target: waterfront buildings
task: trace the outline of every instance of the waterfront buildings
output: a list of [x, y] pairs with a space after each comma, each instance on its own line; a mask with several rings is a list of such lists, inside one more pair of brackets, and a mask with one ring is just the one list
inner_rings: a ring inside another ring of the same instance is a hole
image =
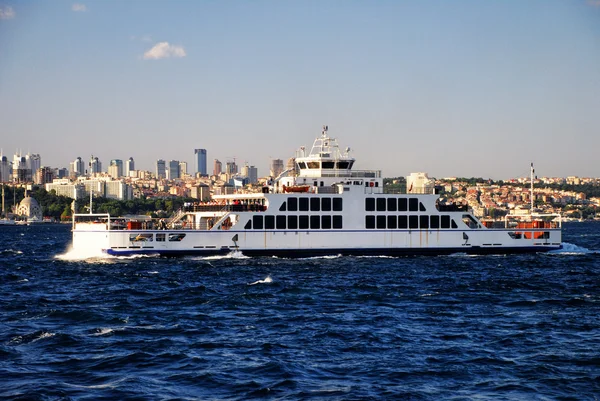
[[195, 158], [196, 164], [196, 172], [203, 176], [207, 176], [207, 153], [206, 149], [194, 149]]
[[166, 179], [171, 180], [180, 178], [181, 174], [180, 167], [180, 162], [176, 160], [171, 160], [170, 162], [169, 160], [168, 168], [166, 172]]
[[94, 157], [92, 154], [89, 164], [89, 170], [90, 174], [97, 174], [102, 172], [102, 165], [98, 157]]

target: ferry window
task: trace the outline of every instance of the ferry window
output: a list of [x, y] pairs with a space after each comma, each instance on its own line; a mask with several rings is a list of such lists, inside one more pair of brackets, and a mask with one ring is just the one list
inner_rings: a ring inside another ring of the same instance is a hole
[[287, 199], [287, 207], [288, 211], [297, 211], [298, 205], [298, 200], [296, 197], [292, 197]]
[[435, 215], [431, 215], [433, 216], [430, 216], [430, 228], [434, 229], [438, 229], [439, 227], [439, 216]]
[[343, 227], [343, 220], [341, 215], [334, 215], [333, 218], [333, 228], [336, 229], [342, 229]]
[[324, 229], [331, 229], [331, 226], [332, 220], [331, 216], [323, 215], [325, 216], [321, 216], [321, 228]]
[[156, 236], [156, 241], [159, 242], [165, 242], [166, 238], [166, 234], [162, 233], [157, 233]]
[[453, 218], [451, 221], [451, 227], [454, 229], [458, 228], [458, 227], [455, 221], [454, 220]]
[[422, 202], [419, 202], [419, 210], [422, 211], [426, 211], [426, 210]]
[[288, 222], [287, 220], [288, 229], [297, 229], [298, 227], [298, 221], [297, 216], [293, 215], [294, 216], [290, 215], [291, 216], [287, 216]]
[[377, 211], [385, 211], [386, 203], [386, 199], [384, 198], [378, 198], [376, 199]]
[[478, 225], [477, 223], [472, 216], [468, 215], [469, 214], [465, 214], [462, 216], [462, 220], [469, 228], [473, 229], [478, 227]]
[[391, 215], [387, 216], [387, 228], [390, 229], [396, 229], [397, 227], [397, 217], [394, 215]]
[[279, 229], [286, 229], [286, 216], [282, 215], [278, 215], [277, 217], [276, 215], [276, 228]]
[[253, 225], [254, 229], [263, 229], [263, 216], [253, 216]]
[[397, 205], [396, 198], [388, 198], [387, 201], [387, 210], [390, 211], [395, 212], [397, 209]]
[[284, 201], [281, 205], [279, 209], [279, 211], [286, 211], [286, 202]]
[[366, 229], [374, 229], [375, 227], [375, 216], [371, 215], [367, 215], [366, 217], [365, 215], [365, 225]]
[[450, 216], [448, 215], [442, 215], [441, 218], [441, 228], [444, 229], [449, 229], [450, 227]]
[[409, 211], [418, 211], [418, 205], [419, 203], [417, 198], [409, 198]]
[[386, 227], [386, 216], [384, 215], [378, 215], [377, 217], [376, 215], [377, 228], [380, 229], [385, 229]]
[[247, 229], [252, 229], [252, 220], [248, 220], [244, 227], [244, 229], [249, 230]]
[[342, 198], [333, 198], [333, 211], [342, 211], [343, 209], [343, 203]]
[[332, 161], [323, 161], [322, 164], [322, 168], [325, 169], [333, 169], [335, 165], [336, 164]]
[[408, 210], [407, 203], [407, 199], [405, 198], [399, 198], [398, 201], [398, 211], [406, 211]]
[[307, 165], [309, 169], [318, 169], [319, 167], [319, 162], [307, 162]]
[[311, 215], [310, 218], [310, 228], [313, 229], [320, 229], [320, 223], [321, 219], [319, 215]]
[[375, 187], [378, 187], [379, 186], [379, 182], [376, 181], [375, 183]]
[[302, 215], [297, 217], [299, 217], [299, 229], [308, 229], [309, 227], [309, 220], [307, 215]]
[[320, 211], [320, 198], [316, 197], [314, 197], [310, 199], [310, 210], [313, 211]]
[[331, 198], [327, 197], [321, 199], [321, 207], [322, 211], [331, 211], [332, 205], [332, 203]]
[[412, 215], [410, 216], [409, 217], [409, 228], [412, 229], [418, 229], [418, 217], [420, 216]]
[[336, 164], [338, 165], [338, 169], [348, 169], [349, 165], [349, 162], [345, 161], [340, 161]]
[[299, 211], [308, 211], [309, 209], [309, 203], [308, 198], [304, 197], [300, 198], [299, 199]]
[[306, 169], [307, 167], [305, 162], [301, 162], [297, 164], [299, 165], [300, 169]]
[[400, 229], [404, 229], [408, 228], [407, 220], [408, 220], [406, 215], [401, 215], [399, 216], [398, 217], [398, 228]]
[[348, 167], [348, 169], [351, 169], [353, 165], [354, 161], [350, 161]]
[[421, 215], [420, 218], [420, 228], [423, 229], [428, 229], [429, 227], [429, 216], [425, 215]]
[[365, 201], [365, 210], [368, 211], [375, 211], [375, 199], [373, 198], [366, 198]]
[[320, 185], [321, 187], [324, 186], [324, 181], [320, 181]]
[[137, 234], [130, 234], [130, 241], [135, 242], [149, 242], [153, 241], [153, 234], [144, 234], [141, 233]]
[[265, 218], [265, 229], [274, 229], [275, 227], [275, 216], [266, 215]]
[[316, 181], [314, 181], [313, 184], [313, 186], [317, 187], [318, 186], [318, 182]]
[[187, 235], [185, 234], [179, 233], [175, 233], [173, 234], [169, 234], [169, 241], [173, 242], [177, 242], [182, 241], [182, 239]]

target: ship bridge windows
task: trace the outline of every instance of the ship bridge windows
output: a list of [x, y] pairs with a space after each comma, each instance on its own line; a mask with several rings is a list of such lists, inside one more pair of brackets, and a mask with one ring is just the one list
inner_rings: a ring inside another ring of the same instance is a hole
[[325, 169], [334, 169], [335, 167], [335, 162], [333, 161], [322, 161], [322, 168]]
[[307, 167], [306, 163], [304, 162], [300, 162], [298, 163], [297, 163], [300, 169], [306, 169]]
[[353, 161], [338, 161], [337, 164], [337, 168], [339, 169], [348, 170], [346, 169], [351, 169], [353, 165]]
[[306, 163], [308, 168], [311, 169], [318, 169], [320, 168], [319, 163], [318, 161], [311, 161]]

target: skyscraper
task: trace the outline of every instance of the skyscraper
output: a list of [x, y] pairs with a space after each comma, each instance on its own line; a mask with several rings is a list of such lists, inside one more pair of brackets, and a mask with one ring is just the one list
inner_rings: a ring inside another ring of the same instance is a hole
[[85, 168], [84, 163], [81, 157], [77, 157], [77, 159], [70, 164], [70, 175], [75, 177], [82, 176], [85, 174]]
[[206, 149], [194, 149], [194, 152], [196, 156], [196, 172], [200, 173], [202, 175], [207, 175], [207, 153]]
[[166, 178], [166, 163], [164, 160], [160, 159], [156, 161], [156, 176], [159, 180], [160, 179]]
[[131, 156], [125, 163], [125, 176], [129, 177], [130, 176], [130, 172], [135, 170], [135, 165], [134, 160]]
[[187, 162], [183, 161], [181, 162], [179, 162], [179, 167], [180, 177], [187, 175], [188, 171], [187, 166]]
[[214, 159], [214, 162], [213, 175], [217, 176], [221, 174], [222, 170], [222, 164], [218, 159]]
[[99, 157], [94, 157], [92, 154], [89, 164], [89, 173], [91, 174], [95, 174], [100, 173], [102, 172], [102, 168], [101, 163], [98, 158]]
[[272, 177], [276, 177], [280, 175], [283, 172], [284, 168], [283, 160], [279, 159], [272, 159], [271, 164], [270, 170], [270, 174]]
[[10, 162], [9, 162], [7, 157], [1, 154], [0, 155], [0, 182], [9, 182], [11, 179], [11, 172], [12, 168]]
[[110, 164], [108, 169], [108, 173], [111, 177], [115, 178], [119, 178], [123, 176], [123, 161], [119, 159], [114, 159], [110, 161]]
[[180, 166], [179, 161], [174, 160], [170, 160], [168, 166], [166, 178], [170, 180], [180, 178]]

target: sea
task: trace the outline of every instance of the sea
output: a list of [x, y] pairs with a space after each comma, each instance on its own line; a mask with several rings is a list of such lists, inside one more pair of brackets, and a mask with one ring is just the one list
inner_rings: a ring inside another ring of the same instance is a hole
[[519, 400], [600, 400], [600, 222], [564, 223], [563, 250], [544, 254], [486, 256], [390, 257], [249, 258], [237, 253], [221, 257], [130, 257], [82, 258], [70, 252], [70, 225], [51, 225], [0, 227], [0, 400]]

